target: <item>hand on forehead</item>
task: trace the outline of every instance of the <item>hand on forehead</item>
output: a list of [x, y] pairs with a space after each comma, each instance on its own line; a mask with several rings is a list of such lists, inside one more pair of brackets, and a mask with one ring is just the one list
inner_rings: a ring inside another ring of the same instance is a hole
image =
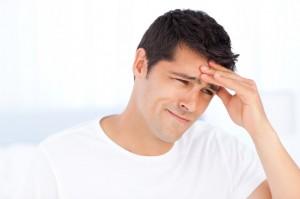
[[208, 74], [213, 74], [213, 72], [219, 71], [232, 73], [233, 71], [229, 70], [231, 69], [225, 68], [226, 67], [220, 65], [213, 61], [209, 61], [205, 64], [203, 64], [199, 66], [200, 74], [200, 78], [203, 73], [211, 72]]
[[[203, 75], [208, 75], [213, 76], [217, 71], [228, 72], [232, 72], [232, 71], [212, 61], [210, 61], [204, 64], [201, 64], [199, 67], [199, 79], [202, 80], [203, 80]], [[216, 91], [218, 91], [220, 87], [216, 84], [212, 84], [210, 81], [209, 85], [211, 85], [212, 89]], [[204, 82], [208, 82], [206, 81], [204, 80]]]

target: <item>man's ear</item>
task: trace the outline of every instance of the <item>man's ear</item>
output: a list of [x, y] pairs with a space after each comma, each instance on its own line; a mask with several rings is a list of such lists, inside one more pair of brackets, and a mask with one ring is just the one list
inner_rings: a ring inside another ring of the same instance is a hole
[[133, 73], [136, 79], [137, 78], [141, 77], [143, 78], [147, 76], [148, 66], [148, 61], [146, 56], [146, 52], [145, 49], [141, 48], [138, 48], [136, 51], [135, 60], [133, 66]]

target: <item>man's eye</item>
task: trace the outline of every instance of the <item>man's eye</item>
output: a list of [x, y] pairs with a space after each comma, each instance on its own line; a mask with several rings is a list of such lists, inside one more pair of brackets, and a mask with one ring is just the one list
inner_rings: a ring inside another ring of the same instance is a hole
[[214, 94], [211, 90], [207, 89], [201, 89], [201, 93], [202, 92], [209, 95], [213, 96]]
[[185, 85], [188, 85], [189, 83], [190, 82], [182, 79], [175, 79]]

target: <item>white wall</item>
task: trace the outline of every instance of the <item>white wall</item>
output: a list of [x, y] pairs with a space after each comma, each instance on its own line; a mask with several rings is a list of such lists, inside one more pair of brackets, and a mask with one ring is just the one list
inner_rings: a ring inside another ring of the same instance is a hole
[[[131, 69], [136, 47], [146, 29], [155, 18], [168, 10], [176, 8], [188, 8], [204, 10], [222, 24], [231, 36], [234, 52], [241, 54], [238, 64], [238, 72], [257, 81], [262, 93], [267, 96], [265, 103], [269, 105], [270, 114], [280, 130], [280, 135], [297, 134], [300, 128], [296, 124], [299, 120], [300, 106], [295, 102], [299, 101], [299, 82], [298, 78], [300, 62], [297, 55], [300, 44], [299, 34], [300, 26], [300, 3], [296, 0], [279, 1], [281, 0], [249, 1], [228, 0], [224, 1], [211, 0], [201, 1], [197, 0], [175, 1], [149, 1], [133, 0], [129, 1], [113, 0], [109, 1], [87, 0], [0, 0], [0, 119], [0, 140], [19, 141], [18, 136], [33, 138], [42, 128], [37, 126], [38, 118], [32, 119], [31, 115], [37, 113], [48, 116], [50, 121], [55, 118], [50, 112], [65, 112], [67, 116], [74, 110], [85, 119], [95, 115], [92, 110], [108, 109], [115, 106], [122, 107], [128, 99], [133, 81]], [[217, 112], [223, 113], [219, 120], [221, 125], [228, 126], [227, 115], [219, 109], [220, 105], [217, 101], [207, 112], [207, 118], [214, 123]], [[53, 126], [44, 124], [47, 130], [57, 130]], [[270, 98], [275, 93], [279, 93], [278, 97]], [[21, 118], [23, 126], [19, 126]], [[26, 116], [19, 117], [20, 113]]]

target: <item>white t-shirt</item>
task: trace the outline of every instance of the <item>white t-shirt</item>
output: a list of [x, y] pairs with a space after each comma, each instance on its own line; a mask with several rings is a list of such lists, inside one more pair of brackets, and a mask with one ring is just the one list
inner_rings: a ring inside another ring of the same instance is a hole
[[247, 198], [266, 178], [263, 170], [255, 151], [240, 142], [235, 138], [202, 121], [195, 122], [172, 147], [167, 153], [159, 156], [144, 156], [135, 154], [126, 150], [109, 138], [100, 127], [98, 118], [49, 137], [39, 145], [36, 159], [25, 185], [16, 193], [16, 198], [29, 199], [144, 199], [232, 199], [240, 199]]

